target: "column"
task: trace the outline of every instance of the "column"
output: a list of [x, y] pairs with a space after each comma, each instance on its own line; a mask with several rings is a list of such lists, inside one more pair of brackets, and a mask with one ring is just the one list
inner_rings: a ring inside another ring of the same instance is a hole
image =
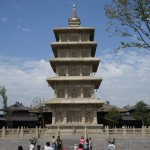
[[67, 64], [66, 67], [67, 65], [66, 70], [66, 76], [69, 76], [69, 66], [67, 62]]
[[94, 88], [91, 88], [92, 96], [92, 98], [95, 98]]
[[63, 123], [66, 124], [67, 124], [67, 110], [64, 110], [64, 114]]
[[65, 93], [65, 98], [68, 98], [68, 91], [67, 84], [66, 82]]
[[83, 87], [80, 88], [81, 92], [81, 98], [84, 98], [83, 89]]
[[54, 93], [54, 98], [57, 98], [57, 91], [56, 84], [55, 82]]
[[55, 119], [56, 115], [55, 109], [53, 109], [52, 116], [52, 124], [55, 124], [56, 123]]
[[[85, 124], [85, 111], [83, 107], [82, 116], [82, 124]], [[84, 105], [83, 106], [84, 108]]]
[[93, 123], [96, 124], [97, 124], [97, 111], [93, 111]]
[[80, 77], [81, 76], [83, 75], [82, 70], [83, 67], [81, 63], [80, 67], [80, 71], [79, 69], [80, 73]]

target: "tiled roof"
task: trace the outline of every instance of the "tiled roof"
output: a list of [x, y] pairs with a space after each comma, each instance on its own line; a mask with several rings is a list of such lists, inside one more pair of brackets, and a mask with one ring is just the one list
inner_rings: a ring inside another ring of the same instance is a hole
[[100, 112], [107, 112], [113, 108], [115, 108], [120, 112], [127, 112], [127, 110], [123, 108], [119, 108], [119, 107], [107, 104], [103, 104], [103, 106], [97, 110]]

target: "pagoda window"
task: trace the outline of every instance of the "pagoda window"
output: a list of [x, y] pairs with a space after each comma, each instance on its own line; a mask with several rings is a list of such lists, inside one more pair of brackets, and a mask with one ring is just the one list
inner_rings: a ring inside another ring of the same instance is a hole
[[59, 51], [59, 57], [66, 57], [66, 53], [63, 51]]
[[66, 76], [66, 74], [65, 69], [62, 68], [61, 70], [60, 68], [58, 72], [60, 73], [58, 73], [60, 77], [61, 76]]
[[80, 76], [80, 72], [79, 72], [78, 68], [72, 67], [70, 67], [69, 70], [69, 76]]
[[83, 50], [82, 53], [82, 57], [90, 57], [89, 52], [89, 50]]
[[83, 92], [84, 98], [90, 98], [92, 94], [91, 93], [91, 89], [89, 88], [84, 88]]
[[83, 67], [82, 71], [82, 75], [85, 76], [90, 76], [90, 70], [89, 69], [91, 68], [87, 67]]
[[79, 34], [70, 34], [69, 37], [69, 41], [75, 42], [73, 41], [79, 41]]
[[61, 98], [65, 98], [65, 90], [63, 89], [59, 89], [58, 92], [58, 96], [56, 97]]
[[68, 34], [61, 34], [61, 42], [64, 42], [68, 41]]
[[72, 89], [71, 92], [71, 97], [73, 98], [77, 98], [77, 90], [76, 89]]
[[57, 112], [56, 115], [56, 122], [57, 122], [61, 123], [63, 120], [62, 116], [62, 112]]
[[82, 34], [81, 37], [81, 41], [89, 41], [89, 34]]
[[70, 53], [70, 57], [77, 57], [77, 52], [75, 50], [71, 50]]

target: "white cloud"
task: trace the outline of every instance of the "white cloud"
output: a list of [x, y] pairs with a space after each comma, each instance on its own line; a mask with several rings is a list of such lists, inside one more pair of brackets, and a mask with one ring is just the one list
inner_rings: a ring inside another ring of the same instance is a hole
[[[109, 52], [109, 50], [102, 53], [101, 57], [101, 62], [96, 76], [101, 76], [103, 79], [102, 83], [99, 89], [96, 93], [97, 97], [105, 101], [110, 101], [111, 104], [123, 107], [128, 104], [131, 105], [135, 105], [137, 101], [143, 100], [150, 105], [150, 99], [149, 101], [150, 93], [150, 79], [149, 81], [150, 73], [150, 55], [146, 55], [135, 52], [125, 52], [123, 51], [117, 55]], [[20, 58], [16, 58], [0, 57], [0, 85], [7, 87], [8, 103], [12, 105], [15, 101], [19, 101], [23, 103], [27, 106], [29, 106], [34, 98], [37, 97], [45, 98], [47, 100], [54, 97], [53, 90], [47, 85], [46, 78], [54, 75], [49, 62], [42, 59], [38, 61], [30, 59]], [[2, 106], [2, 102], [0, 100], [0, 106]]]
[[149, 54], [145, 55], [141, 53], [135, 52], [126, 52], [122, 51], [119, 55], [113, 54], [108, 54], [108, 51], [104, 52], [101, 57], [102, 59], [101, 64], [98, 71], [98, 75], [102, 76], [103, 80], [100, 88], [97, 93], [98, 97], [105, 100], [106, 101], [110, 101], [110, 103], [119, 106], [131, 105], [135, 105], [138, 101], [142, 100], [145, 102], [150, 104], [150, 98], [149, 100], [150, 92], [150, 79], [149, 81], [150, 73], [150, 66], [149, 68], [150, 62], [150, 56]]
[[5, 23], [9, 20], [8, 19], [7, 17], [2, 17], [1, 19], [0, 17], [0, 22]]
[[25, 32], [32, 32], [32, 30], [28, 28], [23, 28], [21, 29]]
[[[0, 57], [0, 85], [5, 87], [7, 89], [8, 103], [8, 104], [12, 104], [16, 101], [21, 101], [24, 105], [29, 106], [34, 98], [36, 97], [40, 97], [46, 99], [46, 100], [53, 97], [53, 92], [51, 88], [47, 85], [46, 78], [53, 75], [53, 73], [50, 66], [48, 61], [42, 60], [37, 61], [35, 60], [20, 58], [16, 58]], [[2, 106], [2, 102], [0, 102], [0, 106]]]

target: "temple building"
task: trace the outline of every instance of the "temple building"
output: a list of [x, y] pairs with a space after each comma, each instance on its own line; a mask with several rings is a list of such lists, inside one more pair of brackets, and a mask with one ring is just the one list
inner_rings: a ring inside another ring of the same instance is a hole
[[56, 75], [47, 79], [48, 84], [51, 86], [54, 91], [54, 98], [49, 100], [45, 102], [46, 108], [47, 106], [52, 113], [52, 122], [49, 126], [57, 126], [55, 125], [64, 126], [69, 126], [73, 125], [82, 126], [94, 126], [98, 125], [97, 120], [97, 113], [99, 108], [103, 105], [103, 101], [95, 97], [95, 91], [99, 88], [102, 81], [102, 78], [95, 76], [101, 59], [95, 57], [95, 55], [97, 44], [94, 40], [94, 36], [95, 28], [91, 27], [80, 27], [81, 21], [77, 16], [76, 7], [74, 3], [71, 17], [68, 21], [69, 26], [64, 28], [55, 28], [53, 29], [56, 40], [55, 42], [51, 43], [51, 47], [54, 55], [54, 58], [50, 60], [51, 66]]

